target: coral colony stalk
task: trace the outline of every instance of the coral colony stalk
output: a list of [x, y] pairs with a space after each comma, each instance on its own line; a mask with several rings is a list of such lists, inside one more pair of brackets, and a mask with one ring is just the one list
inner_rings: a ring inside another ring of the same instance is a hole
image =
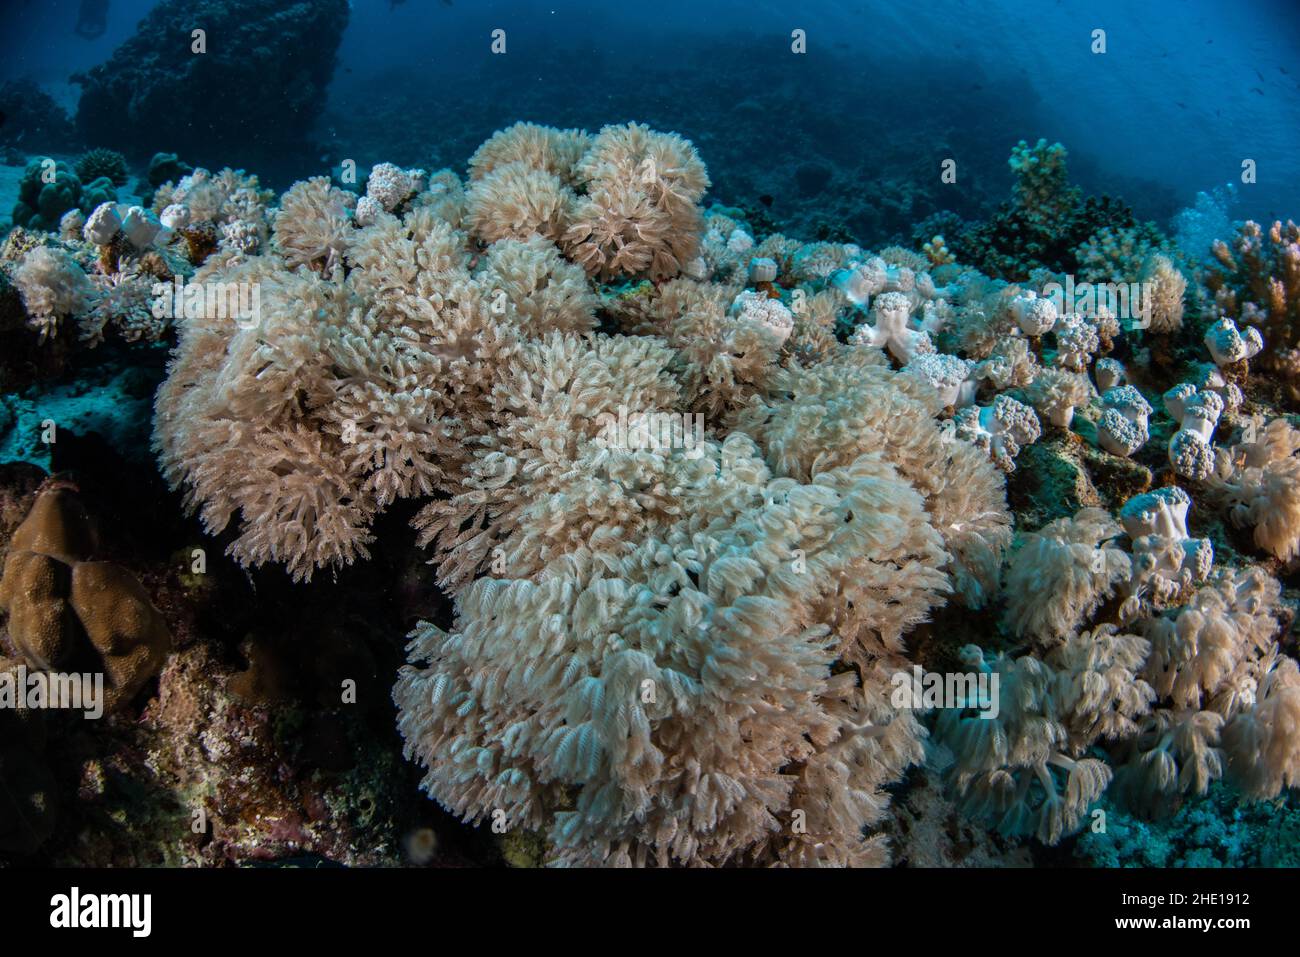
[[[711, 180], [691, 142], [632, 122], [591, 133], [520, 123], [496, 133], [470, 157], [467, 175], [377, 164], [360, 196], [317, 176], [275, 198], [244, 171], [193, 169], [159, 187], [150, 211], [101, 205], [54, 237], [12, 241], [14, 282], [37, 334], [57, 343], [70, 319], [92, 346], [106, 331], [177, 342], [155, 406], [154, 443], [163, 475], [242, 566], [280, 565], [297, 581], [369, 558], [376, 518], [401, 498], [422, 503], [412, 523], [455, 613], [445, 627], [419, 622], [393, 692], [407, 757], [423, 766], [423, 789], [461, 819], [535, 832], [556, 865], [885, 864], [888, 789], [927, 761], [957, 807], [1013, 839], [1061, 842], [1101, 800], [1158, 815], [1221, 779], [1260, 799], [1300, 784], [1300, 670], [1277, 640], [1293, 616], [1275, 574], [1300, 552], [1300, 434], [1282, 413], [1292, 400], [1261, 387], [1250, 363], [1285, 364], [1293, 346], [1293, 228], [1244, 228], [1206, 272], [1113, 204], [1084, 202], [1068, 181], [1060, 144], [1015, 147], [1015, 197], [989, 221], [909, 250], [758, 235], [738, 210], [700, 205]], [[1224, 525], [1244, 529], [1224, 549]]]

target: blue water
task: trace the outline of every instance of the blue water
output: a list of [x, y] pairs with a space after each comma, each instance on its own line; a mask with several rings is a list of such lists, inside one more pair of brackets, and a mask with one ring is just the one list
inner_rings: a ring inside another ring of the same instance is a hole
[[[1142, 215], [1164, 222], [1202, 190], [1240, 178], [1242, 160], [1255, 160], [1259, 181], [1240, 190], [1237, 217], [1284, 218], [1300, 209], [1300, 7], [1292, 0], [953, 0], [778, 3], [731, 0], [666, 0], [644, 3], [404, 0], [355, 0], [334, 80], [317, 127], [317, 153], [258, 163], [276, 186], [347, 157], [461, 167], [470, 150], [495, 129], [518, 118], [587, 127], [634, 118], [693, 137], [715, 177], [715, 198], [734, 203], [749, 193], [773, 195], [806, 222], [818, 197], [796, 196], [799, 164], [823, 164], [839, 186], [834, 212], [841, 217], [856, 178], [862, 203], [894, 202], [910, 181], [930, 185], [943, 158], [956, 158], [962, 173], [948, 207], [984, 206], [1010, 182], [1004, 162], [1016, 140], [1046, 137], [1069, 147], [1073, 179], [1091, 192], [1119, 193]], [[72, 34], [78, 0], [5, 0], [0, 45], [0, 79], [31, 75], [73, 110], [78, 92], [66, 77], [104, 60], [150, 7], [152, 0], [113, 0], [105, 36], [90, 42]], [[195, 161], [213, 165], [257, 159], [246, 143], [216, 141]], [[506, 30], [507, 53], [495, 56], [489, 49], [493, 29]], [[793, 29], [807, 31], [807, 54], [789, 51]], [[932, 196], [898, 214], [920, 219], [935, 201]], [[1106, 31], [1106, 53], [1091, 52], [1093, 29]], [[232, 95], [274, 95], [274, 91], [232, 91]]]

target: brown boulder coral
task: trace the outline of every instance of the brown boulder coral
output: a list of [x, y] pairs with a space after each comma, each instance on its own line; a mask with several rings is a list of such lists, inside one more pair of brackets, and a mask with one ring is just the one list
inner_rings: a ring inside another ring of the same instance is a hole
[[8, 613], [8, 640], [23, 663], [44, 670], [71, 668], [103, 672], [105, 680], [105, 708], [112, 710], [129, 701], [161, 666], [171, 645], [168, 628], [143, 587], [129, 571], [111, 562], [89, 560], [97, 548], [91, 522], [72, 485], [54, 479], [40, 493], [27, 518], [12, 535], [0, 585], [0, 609]]

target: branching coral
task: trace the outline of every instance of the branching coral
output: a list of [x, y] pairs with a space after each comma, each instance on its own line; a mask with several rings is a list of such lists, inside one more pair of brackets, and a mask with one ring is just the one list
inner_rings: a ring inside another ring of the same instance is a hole
[[1270, 352], [1300, 346], [1300, 228], [1294, 222], [1274, 222], [1267, 231], [1258, 223], [1246, 221], [1231, 242], [1216, 240], [1213, 245], [1213, 267], [1206, 277], [1206, 284], [1222, 314], [1246, 323], [1263, 326], [1265, 346]]

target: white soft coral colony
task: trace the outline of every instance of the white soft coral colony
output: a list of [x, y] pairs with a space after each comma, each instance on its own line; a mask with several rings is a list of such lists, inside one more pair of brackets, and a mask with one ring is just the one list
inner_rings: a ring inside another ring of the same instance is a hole
[[[394, 693], [407, 755], [425, 768], [422, 787], [458, 817], [541, 831], [553, 864], [884, 864], [889, 789], [922, 759], [931, 728], [952, 798], [1008, 835], [1054, 843], [1078, 828], [1103, 794], [1142, 809], [1167, 806], [1227, 775], [1252, 797], [1273, 797], [1300, 774], [1300, 677], [1276, 641], [1285, 613], [1279, 583], [1259, 567], [1213, 567], [1214, 549], [1187, 529], [1191, 496], [1174, 486], [1132, 496], [1118, 514], [1093, 506], [1014, 529], [1005, 486], [1019, 453], [1042, 434], [1036, 408], [1053, 427], [1016, 491], [1034, 490], [1039, 461], [1081, 445], [1068, 431], [1103, 393], [1097, 441], [1114, 455], [1140, 454], [1152, 408], [1105, 352], [1120, 332], [1111, 316], [1059, 315], [1050, 299], [915, 251], [761, 237], [732, 210], [700, 208], [710, 179], [691, 142], [632, 123], [588, 133], [521, 123], [495, 134], [471, 159], [467, 178], [377, 164], [361, 198], [321, 177], [294, 184], [278, 201], [242, 171], [200, 171], [157, 190], [153, 212], [109, 206], [64, 223], [64, 237], [31, 250], [13, 273], [31, 321], [50, 337], [72, 315], [90, 341], [110, 329], [145, 338], [142, 289], [160, 260], [194, 283], [257, 284], [262, 296], [258, 323], [186, 317], [156, 407], [154, 442], [164, 474], [242, 565], [279, 564], [298, 580], [367, 558], [376, 518], [403, 498], [422, 503], [414, 522], [437, 583], [456, 602], [451, 626], [418, 625]], [[1285, 420], [1212, 444], [1220, 412], [1241, 407], [1239, 348], [1226, 329], [1211, 345], [1217, 367], [1164, 397], [1180, 427], [1169, 445], [1174, 471], [1197, 484], [1198, 520], [1225, 517], [1252, 530], [1255, 547], [1282, 562], [1300, 554], [1300, 438]], [[912, 633], [944, 603], [988, 611], [1009, 652], [964, 648], [964, 668], [1001, 686], [928, 717], [890, 693], [917, 661]], [[1130, 381], [1147, 383], [1138, 349]]]

